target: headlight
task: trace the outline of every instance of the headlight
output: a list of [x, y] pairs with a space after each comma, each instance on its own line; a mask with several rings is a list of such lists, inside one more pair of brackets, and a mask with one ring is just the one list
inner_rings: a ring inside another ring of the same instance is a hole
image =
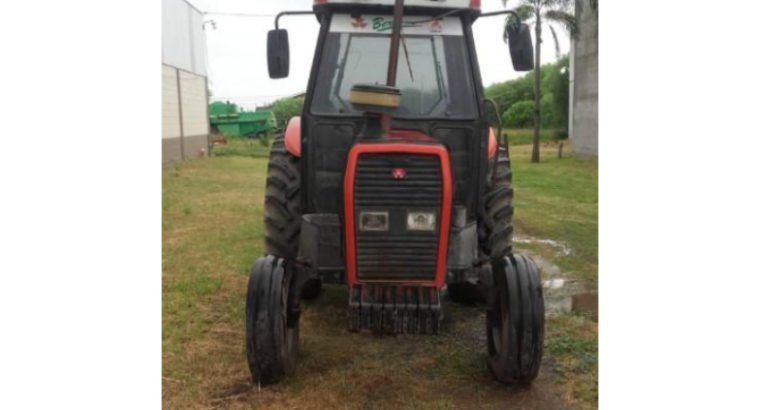
[[361, 231], [388, 231], [388, 212], [360, 212], [360, 222], [359, 227]]
[[436, 214], [433, 212], [408, 212], [407, 217], [407, 229], [411, 231], [435, 231], [436, 225]]

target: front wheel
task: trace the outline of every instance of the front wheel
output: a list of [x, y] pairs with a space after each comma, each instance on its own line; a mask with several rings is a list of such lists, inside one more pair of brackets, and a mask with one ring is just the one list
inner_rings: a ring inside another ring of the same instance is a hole
[[504, 383], [529, 383], [537, 377], [542, 359], [544, 328], [544, 308], [543, 293], [537, 266], [533, 260], [520, 254], [493, 261], [489, 288], [489, 307], [487, 311], [486, 324], [488, 351], [487, 366], [497, 380]]
[[246, 303], [246, 351], [249, 368], [254, 384], [265, 385], [275, 383], [294, 371], [298, 341], [298, 316], [289, 309], [291, 280], [292, 275], [284, 265], [283, 259], [268, 255], [258, 259], [254, 265], [250, 275]]

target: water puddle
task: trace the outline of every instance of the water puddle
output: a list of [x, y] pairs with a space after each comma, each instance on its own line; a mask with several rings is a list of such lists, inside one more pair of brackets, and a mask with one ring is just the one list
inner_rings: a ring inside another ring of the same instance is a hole
[[532, 238], [526, 237], [517, 236], [513, 237], [513, 243], [532, 244], [536, 244], [547, 245], [553, 248], [557, 253], [561, 255], [566, 256], [570, 255], [572, 251], [570, 247], [566, 244], [562, 242], [549, 239], [542, 239]]
[[546, 289], [554, 290], [562, 288], [565, 284], [565, 280], [560, 278], [556, 279], [553, 279], [547, 280], [543, 282], [543, 288]]

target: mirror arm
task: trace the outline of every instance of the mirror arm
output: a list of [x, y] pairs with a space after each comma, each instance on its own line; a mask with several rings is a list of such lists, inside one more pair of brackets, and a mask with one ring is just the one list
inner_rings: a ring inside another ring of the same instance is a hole
[[279, 21], [282, 16], [287, 15], [313, 15], [315, 11], [286, 11], [278, 13], [275, 19], [275, 29], [279, 29]]
[[[496, 169], [496, 165], [498, 161], [499, 148], [504, 147], [506, 152], [507, 158], [509, 158], [509, 147], [507, 135], [503, 134], [502, 125], [502, 121], [498, 105], [494, 100], [490, 98], [486, 98], [484, 101], [485, 104], [491, 106], [493, 110], [496, 117], [497, 130], [496, 133], [497, 152], [493, 160], [494, 170]], [[496, 173], [494, 172], [492, 175], [492, 183], [495, 183], [495, 177]]]
[[482, 13], [479, 17], [487, 17], [499, 15], [510, 14], [514, 16], [517, 20], [518, 25], [522, 23], [520, 17], [515, 11], [511, 10], [501, 10], [503, 11], [490, 12], [486, 13]]

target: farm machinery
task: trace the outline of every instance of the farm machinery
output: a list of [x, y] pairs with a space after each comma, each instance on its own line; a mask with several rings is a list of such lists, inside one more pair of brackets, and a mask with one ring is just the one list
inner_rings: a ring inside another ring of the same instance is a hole
[[269, 111], [247, 111], [239, 110], [236, 104], [218, 102], [214, 102], [209, 105], [209, 119], [213, 134], [220, 134], [225, 137], [238, 137], [261, 138], [276, 128], [276, 119], [273, 112]]
[[[347, 327], [352, 331], [371, 331], [397, 334], [442, 332], [444, 295], [455, 301], [475, 297], [486, 306], [487, 367], [499, 382], [528, 383], [536, 378], [541, 364], [544, 328], [543, 292], [536, 264], [527, 256], [512, 253], [513, 190], [508, 147], [500, 138], [499, 109], [484, 94], [471, 26], [480, 18], [511, 13], [507, 27], [512, 68], [521, 71], [533, 69], [533, 48], [529, 31], [513, 11], [481, 13], [479, 0], [316, 0], [312, 11], [282, 12], [275, 19], [275, 29], [268, 33], [268, 66], [271, 79], [289, 76], [289, 34], [278, 25], [281, 17], [294, 14], [314, 14], [321, 24], [302, 114], [289, 120], [285, 133], [275, 138], [269, 160], [265, 199], [265, 225], [266, 255], [255, 261], [249, 280], [246, 305], [246, 353], [253, 381], [260, 385], [273, 384], [295, 370], [302, 300], [317, 297], [324, 282], [348, 286]], [[489, 121], [489, 109], [497, 120]]]

